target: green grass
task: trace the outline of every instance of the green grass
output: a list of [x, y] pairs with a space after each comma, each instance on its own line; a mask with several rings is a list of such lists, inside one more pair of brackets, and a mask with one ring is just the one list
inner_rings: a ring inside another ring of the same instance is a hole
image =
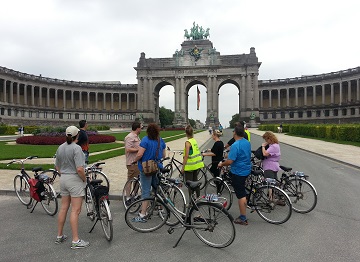
[[[53, 157], [59, 145], [7, 145], [7, 142], [0, 142], [0, 160], [6, 160], [19, 159], [23, 159], [29, 156], [37, 156], [40, 158], [49, 158]], [[106, 144], [91, 144], [90, 147], [90, 158], [89, 156], [90, 163], [93, 163], [101, 161], [105, 161], [107, 159], [123, 155], [125, 152], [123, 143], [108, 143]], [[161, 131], [161, 137], [167, 142], [179, 139], [185, 137], [185, 132], [181, 130], [175, 131]], [[20, 164], [13, 164], [7, 167], [5, 163], [0, 163], [0, 169], [10, 169], [15, 170], [20, 169]], [[112, 133], [111, 135], [115, 136], [117, 141], [123, 141], [125, 137], [128, 133], [121, 132], [123, 133]], [[30, 170], [34, 167], [40, 166], [35, 164], [30, 164], [28, 160], [29, 164], [25, 164], [25, 169]], [[53, 164], [42, 164], [43, 169], [54, 168]], [[93, 155], [91, 153], [104, 151], [114, 149], [116, 150]], [[144, 137], [147, 133], [143, 131], [140, 135], [140, 138]]]

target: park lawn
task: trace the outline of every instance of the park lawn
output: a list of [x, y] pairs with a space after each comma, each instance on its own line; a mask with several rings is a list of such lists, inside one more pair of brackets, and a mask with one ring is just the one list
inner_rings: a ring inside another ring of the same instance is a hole
[[[49, 158], [53, 157], [59, 145], [8, 145], [7, 142], [0, 142], [0, 160], [24, 159], [29, 156], [37, 156], [40, 158]], [[125, 152], [123, 143], [108, 143], [104, 144], [90, 144], [90, 164], [95, 162], [104, 161], [107, 159], [123, 155]], [[179, 139], [185, 137], [185, 132], [181, 130], [175, 131], [161, 131], [161, 137], [167, 142]], [[7, 167], [5, 163], [0, 163], [0, 169], [11, 169], [15, 170], [20, 168], [18, 164], [14, 164]], [[117, 141], [121, 141], [122, 142], [127, 133], [112, 133], [111, 135], [115, 136]], [[39, 166], [35, 164], [25, 164], [25, 169], [30, 170], [31, 168]], [[43, 169], [53, 168], [55, 166], [52, 164], [42, 164]], [[91, 152], [100, 152], [105, 150], [106, 152], [94, 155], [91, 155]], [[141, 132], [140, 137], [141, 138], [145, 136], [147, 132]], [[202, 132], [200, 131], [194, 131], [197, 132]]]

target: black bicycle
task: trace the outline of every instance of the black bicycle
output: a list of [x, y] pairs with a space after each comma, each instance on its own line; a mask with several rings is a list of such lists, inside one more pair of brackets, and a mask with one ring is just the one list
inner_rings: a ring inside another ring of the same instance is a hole
[[90, 234], [99, 220], [100, 222], [106, 238], [109, 241], [111, 241], [113, 237], [113, 230], [112, 217], [109, 205], [110, 204], [109, 197], [108, 192], [109, 194], [109, 189], [107, 186], [101, 185], [103, 181], [100, 179], [92, 179], [87, 173], [86, 178], [87, 184], [85, 190], [85, 204], [87, 212], [87, 215], [91, 221], [94, 221], [93, 225], [89, 232]]
[[30, 156], [24, 159], [14, 159], [7, 164], [7, 166], [14, 163], [18, 163], [22, 165], [21, 166], [20, 174], [16, 175], [14, 179], [14, 189], [17, 196], [21, 203], [25, 205], [28, 209], [32, 208], [31, 213], [33, 212], [38, 202], [40, 202], [45, 211], [48, 215], [53, 216], [57, 213], [58, 209], [58, 202], [56, 193], [54, 189], [51, 184], [51, 179], [47, 176], [43, 174], [38, 174], [43, 169], [40, 167], [36, 167], [31, 170], [34, 172], [34, 180], [30, 182], [31, 178], [25, 170], [24, 163], [28, 160], [37, 158], [37, 156]]
[[[212, 247], [221, 248], [229, 246], [234, 241], [236, 233], [233, 222], [233, 218], [222, 205], [211, 201], [201, 197], [197, 199], [192, 195], [189, 205], [184, 212], [178, 209], [171, 200], [165, 193], [162, 186], [158, 186], [153, 197], [139, 200], [131, 204], [125, 213], [125, 220], [128, 226], [134, 230], [142, 233], [155, 231], [163, 226], [167, 221], [171, 215], [177, 219], [177, 223], [181, 226], [171, 226], [168, 230], [169, 234], [173, 233], [175, 228], [184, 228], [183, 232], [174, 246], [176, 247], [187, 230], [192, 229], [196, 236], [204, 243]], [[200, 187], [201, 182], [186, 181], [185, 185], [191, 190], [195, 191]], [[157, 174], [162, 184], [165, 181], [173, 181], [167, 177], [161, 173], [166, 173], [166, 169], [162, 169]], [[139, 219], [139, 213], [144, 201], [147, 206], [145, 218]]]

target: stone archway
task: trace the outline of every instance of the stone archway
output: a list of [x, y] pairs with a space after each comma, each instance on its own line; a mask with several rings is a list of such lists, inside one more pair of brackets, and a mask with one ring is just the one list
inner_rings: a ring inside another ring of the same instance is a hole
[[255, 48], [252, 47], [249, 54], [233, 55], [222, 55], [214, 48], [213, 44], [210, 40], [205, 39], [205, 35], [197, 34], [192, 40], [190, 36], [184, 36], [188, 39], [181, 44], [181, 51], [176, 50], [172, 57], [168, 58], [146, 58], [144, 53], [142, 53], [136, 67], [138, 83], [137, 87], [138, 97], [138, 117], [145, 122], [158, 122], [159, 94], [161, 87], [168, 84], [173, 86], [175, 91], [175, 114], [174, 125], [185, 125], [188, 119], [187, 94], [190, 87], [197, 83], [204, 85], [207, 90], [207, 98], [206, 104], [207, 110], [206, 125], [218, 125], [219, 111], [218, 94], [221, 86], [227, 83], [231, 83], [238, 87], [239, 91], [239, 114], [242, 119], [247, 120], [254, 115], [258, 116], [259, 112], [258, 77], [260, 64], [255, 52]]

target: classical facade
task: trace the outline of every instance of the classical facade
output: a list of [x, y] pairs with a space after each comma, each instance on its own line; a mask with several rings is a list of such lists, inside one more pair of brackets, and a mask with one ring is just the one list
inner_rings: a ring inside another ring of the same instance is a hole
[[260, 117], [260, 122], [285, 122], [292, 123], [296, 122], [319, 123], [349, 123], [360, 122], [360, 87], [359, 83], [360, 75], [360, 67], [323, 74], [284, 79], [259, 81]]
[[135, 120], [137, 108], [137, 87], [134, 83], [130, 85], [126, 84], [106, 82], [102, 83], [80, 82], [61, 80], [32, 75], [1, 67], [0, 68], [0, 115], [1, 121], [8, 124], [25, 125], [51, 125], [55, 126], [76, 123], [82, 119], [86, 119], [95, 124], [100, 124], [116, 126], [122, 125], [128, 126]]
[[17, 125], [64, 125], [77, 123], [80, 119], [88, 119], [91, 123], [115, 126], [130, 126], [136, 118], [145, 123], [155, 122], [159, 123], [159, 93], [162, 87], [169, 85], [174, 86], [174, 102], [175, 114], [174, 125], [183, 126], [188, 122], [188, 94], [191, 87], [198, 84], [205, 86], [207, 93], [207, 108], [206, 125], [217, 125], [219, 114], [219, 90], [226, 84], [234, 84], [238, 90], [238, 112], [243, 120], [260, 123], [311, 122], [321, 123], [326, 122], [360, 122], [360, 92], [359, 87], [360, 67], [324, 74], [276, 80], [258, 80], [260, 63], [252, 46], [248, 54], [222, 55], [215, 48], [209, 38], [209, 29], [205, 30], [194, 23], [189, 32], [185, 30], [185, 40], [181, 45], [181, 49], [175, 51], [171, 58], [148, 58], [142, 53], [135, 69], [137, 73], [137, 84], [122, 84], [118, 82], [79, 82], [49, 78], [27, 74], [0, 66], [0, 122]]

